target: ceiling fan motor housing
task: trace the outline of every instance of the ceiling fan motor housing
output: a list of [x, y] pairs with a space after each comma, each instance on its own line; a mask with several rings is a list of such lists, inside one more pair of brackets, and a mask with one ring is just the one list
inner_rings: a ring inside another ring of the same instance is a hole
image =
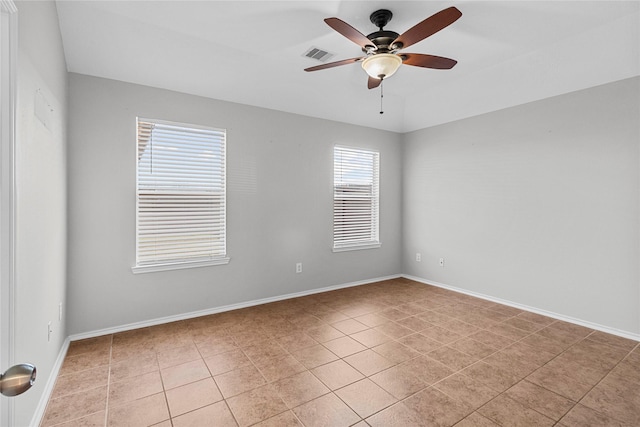
[[[385, 9], [381, 9], [374, 12], [370, 15], [370, 21], [380, 29], [380, 30], [367, 35], [367, 38], [373, 42], [376, 47], [376, 53], [388, 53], [394, 50], [399, 50], [400, 47], [391, 48], [391, 44], [398, 38], [399, 34], [392, 31], [387, 31], [383, 29], [391, 19], [393, 15], [391, 11]], [[367, 49], [363, 47], [364, 53], [370, 53]]]

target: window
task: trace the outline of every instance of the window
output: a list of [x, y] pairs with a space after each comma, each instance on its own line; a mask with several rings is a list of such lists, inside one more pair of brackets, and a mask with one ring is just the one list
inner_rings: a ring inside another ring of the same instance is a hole
[[137, 236], [136, 265], [133, 269], [134, 273], [229, 263], [226, 254], [226, 130], [137, 118]]
[[334, 150], [334, 194], [333, 211], [334, 215], [333, 238], [333, 252], [341, 251], [379, 247], [379, 152], [336, 146]]

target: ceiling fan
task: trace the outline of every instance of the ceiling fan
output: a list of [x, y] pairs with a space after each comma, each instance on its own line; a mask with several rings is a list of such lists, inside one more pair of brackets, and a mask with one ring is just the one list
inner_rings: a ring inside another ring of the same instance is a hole
[[315, 71], [358, 62], [362, 62], [362, 66], [368, 75], [368, 89], [377, 88], [383, 80], [393, 75], [402, 64], [435, 69], [450, 69], [457, 64], [456, 60], [438, 56], [413, 53], [399, 53], [399, 51], [416, 43], [432, 35], [450, 25], [463, 15], [456, 7], [449, 7], [425, 19], [402, 34], [384, 29], [393, 16], [391, 11], [385, 9], [377, 10], [370, 15], [370, 21], [380, 29], [366, 36], [345, 22], [336, 17], [328, 18], [324, 20], [330, 27], [347, 38], [360, 46], [366, 55], [360, 57], [343, 60], [306, 68], [305, 71]]

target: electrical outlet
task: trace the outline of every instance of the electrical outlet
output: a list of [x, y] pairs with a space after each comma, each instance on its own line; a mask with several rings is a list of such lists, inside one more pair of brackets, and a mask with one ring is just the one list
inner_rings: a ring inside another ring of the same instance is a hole
[[47, 336], [48, 342], [50, 342], [51, 334], [53, 332], [52, 330], [51, 321], [49, 321], [47, 327], [48, 331], [48, 335]]
[[442, 267], [444, 267], [444, 258], [440, 258], [439, 261], [439, 265]]
[[302, 273], [302, 263], [296, 263], [296, 273]]
[[415, 258], [416, 262], [421, 262], [421, 253], [416, 253], [416, 257]]

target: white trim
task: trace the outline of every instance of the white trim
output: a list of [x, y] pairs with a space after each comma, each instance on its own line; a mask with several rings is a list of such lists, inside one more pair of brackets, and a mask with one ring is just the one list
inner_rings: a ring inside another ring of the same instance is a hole
[[69, 338], [70, 341], [75, 341], [142, 328], [183, 320], [229, 311], [235, 310], [278, 301], [306, 296], [335, 290], [363, 285], [403, 277], [399, 274], [382, 277], [374, 278], [309, 290], [260, 299], [228, 305], [197, 311], [139, 322], [72, 335]]
[[211, 266], [228, 264], [230, 260], [229, 256], [224, 258], [221, 258], [207, 261], [187, 262], [165, 264], [141, 265], [132, 266], [132, 272], [135, 274], [147, 273], [191, 268]]
[[430, 285], [475, 297], [531, 312], [582, 326], [614, 335], [638, 341], [640, 341], [640, 334], [630, 332], [575, 318], [549, 311], [502, 299], [452, 286], [434, 281], [405, 274], [400, 275], [408, 279], [428, 285]]
[[[0, 0], [0, 28], [1, 34], [0, 59], [0, 158], [2, 163], [0, 167], [0, 314], [0, 336], [0, 373], [15, 363], [15, 297], [16, 293], [15, 228], [16, 215], [15, 210], [16, 185], [15, 178], [16, 99], [18, 47], [18, 19], [17, 8], [13, 0]], [[15, 401], [12, 399], [0, 398], [0, 425], [15, 426]]]
[[335, 253], [350, 251], [363, 250], [379, 248], [381, 247], [381, 243], [379, 242], [375, 242], [377, 243], [370, 243], [355, 245], [335, 247], [331, 250]]
[[52, 394], [56, 381], [65, 358], [70, 344], [70, 340], [67, 336], [60, 350], [57, 358], [47, 381], [37, 406], [35, 410], [29, 425], [31, 427], [38, 427], [40, 424], [44, 415], [48, 402]]

